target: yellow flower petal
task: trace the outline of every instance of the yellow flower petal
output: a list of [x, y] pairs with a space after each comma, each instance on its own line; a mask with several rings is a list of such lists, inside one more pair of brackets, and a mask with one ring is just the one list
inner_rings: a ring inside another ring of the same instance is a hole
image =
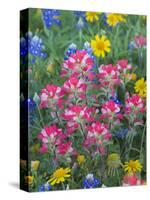
[[70, 177], [70, 174], [69, 174], [71, 170], [70, 168], [64, 168], [66, 169], [62, 168], [60, 168], [56, 170], [52, 175], [48, 182], [52, 185], [58, 184], [65, 181], [65, 179]]
[[105, 35], [102, 35], [100, 38], [99, 35], [96, 35], [95, 38], [95, 40], [92, 39], [91, 42], [91, 46], [93, 50], [94, 55], [98, 56], [96, 57], [100, 57], [104, 58], [106, 53], [109, 53], [110, 51], [110, 45], [111, 45], [109, 40], [107, 39]]

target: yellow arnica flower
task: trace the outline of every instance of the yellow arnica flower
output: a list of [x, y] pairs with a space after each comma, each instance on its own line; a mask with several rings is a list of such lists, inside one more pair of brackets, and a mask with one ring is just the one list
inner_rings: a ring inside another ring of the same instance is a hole
[[58, 184], [63, 182], [67, 179], [66, 178], [70, 177], [70, 173], [71, 169], [69, 168], [64, 168], [66, 169], [62, 168], [60, 168], [56, 170], [52, 175], [48, 182], [52, 185]]
[[125, 162], [124, 169], [125, 172], [132, 173], [141, 172], [142, 168], [142, 166], [140, 162], [138, 161], [140, 160], [134, 160], [136, 161], [133, 160], [128, 161], [130, 162]]
[[34, 160], [36, 161], [31, 161], [31, 169], [36, 170], [34, 171], [38, 170], [38, 169], [40, 162], [39, 160]]
[[99, 19], [99, 14], [101, 13], [95, 12], [86, 12], [86, 19], [87, 21], [92, 23], [92, 22], [100, 20]]
[[119, 154], [115, 153], [111, 153], [113, 154], [108, 155], [107, 162], [108, 167], [112, 168], [116, 168], [115, 169], [120, 167], [121, 163], [121, 162]]
[[112, 13], [108, 14], [107, 15], [107, 20], [106, 20], [108, 25], [111, 26], [115, 26], [118, 24], [116, 23], [122, 22], [126, 22], [126, 18], [125, 20], [124, 15], [119, 14], [115, 14]]
[[77, 158], [77, 160], [80, 165], [84, 163], [85, 161], [85, 156], [83, 155], [78, 155]]
[[106, 51], [107, 53], [110, 52], [110, 41], [105, 37], [107, 36], [103, 35], [100, 37], [97, 35], [95, 36], [95, 40], [91, 40], [91, 46], [95, 55], [98, 57], [102, 57], [103, 59], [105, 56]]
[[139, 96], [144, 97], [146, 97], [146, 92], [147, 88], [146, 85], [146, 81], [144, 81], [144, 78], [142, 78], [136, 81], [134, 89], [135, 89], [136, 93], [140, 94], [139, 95]]
[[25, 183], [31, 185], [33, 182], [33, 176], [25, 176], [24, 179], [25, 179]]

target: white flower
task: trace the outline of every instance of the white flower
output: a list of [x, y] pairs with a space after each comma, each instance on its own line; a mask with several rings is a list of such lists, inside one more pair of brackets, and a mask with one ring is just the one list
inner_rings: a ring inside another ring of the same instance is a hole
[[94, 179], [94, 175], [92, 174], [88, 174], [86, 177], [86, 179], [90, 180], [88, 181], [93, 181]]

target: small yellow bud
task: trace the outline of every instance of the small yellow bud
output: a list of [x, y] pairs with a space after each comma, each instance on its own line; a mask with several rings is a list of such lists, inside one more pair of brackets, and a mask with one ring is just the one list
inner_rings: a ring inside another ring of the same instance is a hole
[[47, 72], [52, 73], [54, 72], [54, 63], [53, 65], [52, 63], [48, 65], [47, 68]]
[[35, 161], [31, 161], [31, 169], [36, 170], [34, 171], [38, 170], [38, 169], [40, 162], [41, 161], [36, 160]]
[[25, 183], [31, 185], [33, 182], [33, 176], [25, 176], [24, 179], [25, 179]]
[[38, 153], [40, 148], [39, 144], [35, 144], [31, 147], [31, 151], [34, 153]]
[[132, 73], [132, 80], [136, 80], [137, 79], [137, 75], [134, 73]]
[[83, 155], [78, 155], [77, 158], [77, 160], [80, 165], [84, 163], [85, 161], [85, 156]]

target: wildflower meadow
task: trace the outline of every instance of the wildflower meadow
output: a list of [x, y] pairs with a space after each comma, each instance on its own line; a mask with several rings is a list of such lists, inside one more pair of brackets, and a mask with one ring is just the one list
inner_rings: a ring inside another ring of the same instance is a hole
[[[21, 135], [20, 184], [22, 189], [32, 192], [38, 192], [58, 190], [82, 189], [125, 186], [146, 185], [146, 47], [146, 16], [111, 13], [75, 11], [69, 11], [46, 9], [28, 9], [25, 16], [21, 10], [20, 55], [20, 64], [21, 92], [20, 99], [21, 115], [28, 117], [21, 117]], [[28, 23], [26, 18], [28, 15]]]

